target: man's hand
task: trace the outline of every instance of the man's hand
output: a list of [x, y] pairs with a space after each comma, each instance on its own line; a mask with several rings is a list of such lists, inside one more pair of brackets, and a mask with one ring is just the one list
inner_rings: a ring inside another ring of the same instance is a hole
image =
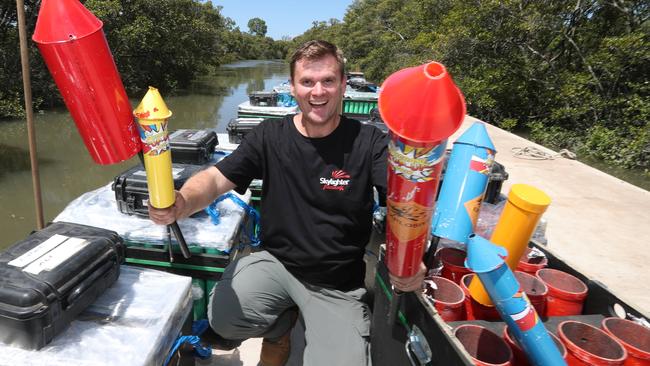
[[422, 291], [422, 286], [426, 272], [426, 266], [422, 263], [420, 263], [420, 267], [417, 273], [410, 277], [401, 277], [395, 276], [389, 273], [390, 281], [395, 288], [396, 289], [405, 292]]
[[183, 214], [185, 207], [186, 203], [184, 197], [179, 191], [175, 191], [175, 203], [170, 207], [162, 209], [154, 208], [149, 202], [148, 206], [148, 210], [150, 219], [155, 223], [161, 225], [167, 225], [171, 224], [181, 218]]

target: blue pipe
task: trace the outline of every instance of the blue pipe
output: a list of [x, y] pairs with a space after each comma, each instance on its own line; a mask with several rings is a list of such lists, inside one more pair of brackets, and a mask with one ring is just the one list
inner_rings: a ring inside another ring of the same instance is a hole
[[494, 161], [495, 148], [487, 133], [484, 124], [480, 122], [476, 122], [455, 141], [450, 155], [432, 222], [432, 231], [433, 235], [463, 243], [466, 243], [468, 237], [474, 230], [483, 196], [487, 186], [490, 168]]
[[560, 352], [525, 294], [520, 290], [520, 286], [513, 273], [506, 264], [507, 250], [477, 235], [471, 234], [468, 240], [468, 255], [464, 265], [477, 274], [504, 322], [508, 325], [511, 333], [526, 354], [530, 362], [535, 366], [554, 366], [567, 365]]

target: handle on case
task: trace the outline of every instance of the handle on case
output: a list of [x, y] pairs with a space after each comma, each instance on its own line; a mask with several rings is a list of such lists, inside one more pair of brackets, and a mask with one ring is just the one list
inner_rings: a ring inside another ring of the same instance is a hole
[[65, 299], [65, 304], [62, 305], [66, 310], [70, 307], [80, 298], [83, 293], [94, 285], [97, 279], [103, 276], [112, 269], [116, 267], [115, 263], [117, 260], [117, 258], [113, 256], [110, 260], [106, 262], [98, 268], [93, 271], [91, 275], [86, 278], [73, 289], [72, 289]]
[[184, 258], [187, 259], [191, 257], [191, 254], [189, 250], [183, 235], [177, 223], [178, 222], [173, 222], [173, 223], [169, 225], [176, 239], [179, 244], [181, 252]]

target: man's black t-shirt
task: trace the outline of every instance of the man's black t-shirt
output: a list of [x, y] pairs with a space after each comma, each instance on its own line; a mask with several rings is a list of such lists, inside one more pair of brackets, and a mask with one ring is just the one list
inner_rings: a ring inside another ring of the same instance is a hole
[[280, 260], [292, 275], [309, 284], [346, 291], [363, 285], [365, 266], [363, 261], [364, 249], [370, 236], [374, 185], [383, 196], [386, 190], [386, 152], [388, 137], [375, 127], [362, 124], [358, 121], [342, 117], [339, 125], [330, 135], [320, 138], [306, 138], [296, 128], [291, 114], [282, 119], [266, 120], [246, 135], [241, 144], [233, 153], [216, 164], [218, 169], [241, 190], [246, 188], [252, 179], [263, 178], [261, 209], [261, 238], [264, 248]]

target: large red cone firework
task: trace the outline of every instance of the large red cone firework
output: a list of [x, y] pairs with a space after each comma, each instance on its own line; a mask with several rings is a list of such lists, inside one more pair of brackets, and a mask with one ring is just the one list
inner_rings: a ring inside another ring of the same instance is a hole
[[436, 194], [446, 147], [446, 139], [460, 127], [465, 114], [465, 105], [463, 96], [452, 80], [443, 65], [435, 62], [401, 70], [391, 75], [383, 84], [379, 97], [379, 108], [382, 118], [393, 134], [389, 147], [388, 169], [387, 230], [386, 236], [387, 246], [386, 262], [390, 272], [398, 277], [406, 277], [417, 274], [429, 235]]
[[129, 102], [102, 29], [102, 22], [98, 19], [76, 0], [42, 0], [33, 38], [37, 45], [88, 150], [94, 161], [100, 164], [110, 164], [123, 161], [135, 155], [141, 148], [137, 127], [134, 123]]

